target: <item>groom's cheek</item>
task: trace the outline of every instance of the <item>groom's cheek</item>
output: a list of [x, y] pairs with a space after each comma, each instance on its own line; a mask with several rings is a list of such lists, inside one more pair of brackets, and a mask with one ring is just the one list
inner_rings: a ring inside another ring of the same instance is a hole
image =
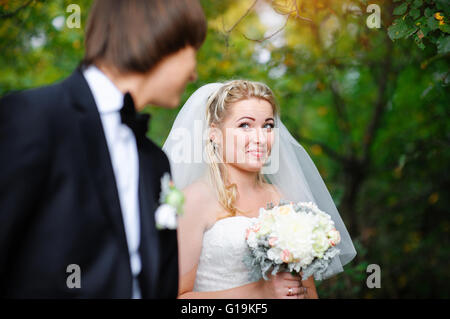
[[167, 106], [172, 109], [173, 109], [178, 107], [180, 103], [180, 99], [181, 100], [179, 95], [173, 97], [171, 103]]
[[178, 107], [181, 99], [180, 96], [181, 95], [177, 93], [179, 92], [173, 92], [171, 95], [168, 91], [167, 94], [161, 98], [161, 99], [156, 105], [169, 109], [174, 109]]

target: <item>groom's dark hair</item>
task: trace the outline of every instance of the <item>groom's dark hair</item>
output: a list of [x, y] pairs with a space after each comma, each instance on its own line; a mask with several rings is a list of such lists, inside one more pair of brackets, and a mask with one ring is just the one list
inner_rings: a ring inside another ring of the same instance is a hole
[[206, 36], [206, 18], [198, 0], [95, 0], [91, 9], [86, 28], [85, 47], [85, 54], [82, 64], [87, 66], [100, 61], [115, 68], [122, 73], [136, 72], [143, 73], [150, 70], [165, 57], [189, 45], [197, 49], [201, 46]]

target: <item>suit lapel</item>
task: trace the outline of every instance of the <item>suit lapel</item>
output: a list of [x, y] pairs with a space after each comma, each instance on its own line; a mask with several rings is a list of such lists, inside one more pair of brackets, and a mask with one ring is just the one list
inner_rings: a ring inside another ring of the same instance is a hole
[[80, 69], [78, 69], [63, 83], [68, 85], [73, 100], [78, 111], [80, 129], [87, 156], [87, 162], [94, 181], [95, 188], [102, 205], [103, 211], [111, 221], [121, 243], [128, 253], [128, 249], [117, 188], [109, 152], [99, 114], [93, 97], [88, 85], [83, 76]]

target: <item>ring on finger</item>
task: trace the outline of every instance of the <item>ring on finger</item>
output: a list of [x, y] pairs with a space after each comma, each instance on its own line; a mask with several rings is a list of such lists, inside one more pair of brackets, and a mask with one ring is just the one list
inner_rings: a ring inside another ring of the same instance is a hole
[[293, 295], [293, 289], [290, 287], [288, 287], [288, 294], [286, 295], [291, 296]]

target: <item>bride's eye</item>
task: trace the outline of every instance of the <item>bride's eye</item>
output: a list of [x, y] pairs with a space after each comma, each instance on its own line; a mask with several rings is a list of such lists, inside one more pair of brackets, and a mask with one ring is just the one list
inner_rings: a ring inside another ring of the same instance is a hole
[[238, 126], [241, 128], [249, 128], [250, 127], [248, 123], [246, 122], [242, 123]]
[[272, 123], [268, 123], [264, 125], [264, 129], [265, 128], [270, 130], [274, 128], [274, 124]]

